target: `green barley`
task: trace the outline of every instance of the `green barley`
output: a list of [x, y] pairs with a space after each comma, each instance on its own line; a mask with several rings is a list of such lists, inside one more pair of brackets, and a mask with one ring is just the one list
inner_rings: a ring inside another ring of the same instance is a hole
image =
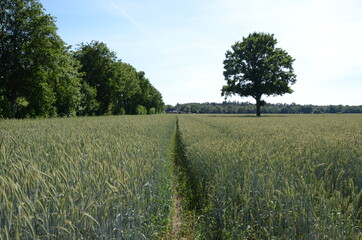
[[361, 204], [359, 198], [362, 186], [362, 151], [360, 139], [362, 135], [362, 115], [272, 115], [260, 118], [231, 115], [184, 115], [179, 117], [179, 122], [183, 140], [186, 147], [186, 156], [196, 173], [196, 179], [203, 205], [200, 214], [203, 220], [199, 230], [203, 239], [345, 239], [358, 239], [361, 229]]
[[0, 120], [0, 239], [139, 239], [150, 238], [159, 239], [166, 230], [171, 198], [172, 164], [169, 160], [169, 144], [176, 120], [174, 116], [151, 116], [147, 117], [129, 116], [111, 117], [100, 117], [34, 120]]

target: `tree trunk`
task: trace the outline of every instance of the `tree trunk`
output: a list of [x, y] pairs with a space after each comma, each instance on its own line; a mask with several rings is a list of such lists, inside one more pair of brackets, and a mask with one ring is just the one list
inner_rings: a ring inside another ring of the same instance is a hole
[[261, 116], [260, 110], [261, 106], [261, 102], [262, 104], [261, 99], [261, 95], [259, 98], [259, 95], [256, 99], [256, 116], [259, 117]]
[[12, 119], [16, 118], [17, 109], [17, 105], [16, 101], [17, 97], [16, 98], [16, 93], [12, 93], [8, 99], [9, 99], [10, 104], [11, 118], [14, 118]]
[[261, 116], [260, 111], [261, 106], [260, 101], [256, 103], [256, 116], [259, 117]]
[[11, 118], [15, 119], [14, 118], [16, 117], [17, 107], [16, 103], [14, 102], [12, 102], [11, 105]]

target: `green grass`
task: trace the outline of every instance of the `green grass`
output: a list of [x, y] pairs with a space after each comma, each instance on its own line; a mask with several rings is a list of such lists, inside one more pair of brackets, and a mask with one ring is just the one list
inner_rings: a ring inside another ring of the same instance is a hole
[[[198, 239], [361, 239], [362, 207], [362, 115], [340, 115], [267, 115], [260, 118], [238, 115], [185, 115], [119, 116], [32, 120], [0, 120], [0, 239], [154, 239], [169, 238], [175, 213], [175, 196], [181, 196], [185, 211], [193, 212], [190, 224], [182, 223], [197, 229], [187, 229]], [[176, 131], [176, 118], [180, 127]]]
[[170, 149], [169, 142], [176, 123], [176, 116], [155, 116], [147, 117], [123, 116], [121, 117], [101, 117], [35, 120], [12, 120], [0, 121], [0, 239], [151, 239], [160, 239], [166, 227], [171, 203], [172, 164], [169, 160]]
[[362, 115], [271, 115], [260, 118], [231, 115], [190, 115], [178, 117], [182, 136], [186, 151], [186, 157], [191, 164], [192, 169], [197, 170], [196, 179], [203, 206], [199, 214], [203, 217], [203, 223], [198, 226], [203, 239], [361, 239], [362, 183]]

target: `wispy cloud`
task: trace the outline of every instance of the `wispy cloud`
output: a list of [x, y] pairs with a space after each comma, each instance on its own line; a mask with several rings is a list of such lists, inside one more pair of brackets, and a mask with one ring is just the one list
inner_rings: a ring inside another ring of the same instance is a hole
[[113, 11], [117, 13], [122, 17], [126, 19], [131, 23], [145, 36], [150, 40], [154, 42], [156, 45], [162, 49], [163, 53], [168, 53], [168, 51], [165, 45], [157, 38], [147, 29], [141, 25], [138, 21], [123, 9], [112, 1], [108, 3]]
[[[162, 92], [165, 102], [173, 104], [178, 102], [201, 101], [221, 101], [220, 89], [225, 83], [222, 73], [225, 52], [233, 44], [254, 31], [274, 33], [279, 42], [277, 46], [286, 50], [296, 61], [294, 66], [298, 81], [293, 87], [295, 93], [278, 98], [265, 99], [269, 102], [289, 102], [323, 104], [361, 104], [360, 96], [362, 69], [360, 58], [362, 51], [362, 34], [359, 30], [362, 25], [362, 2], [358, 0], [306, 0], [302, 1], [288, 0], [277, 1], [263, 0], [244, 1], [238, 0], [185, 0], [181, 1], [145, 0], [63, 0], [61, 4], [48, 0], [42, 0], [58, 19], [63, 36], [68, 35], [67, 42], [74, 43], [95, 39], [104, 41], [124, 59], [139, 69], [144, 70], [154, 86]], [[65, 7], [74, 4], [74, 8]], [[240, 101], [240, 96], [234, 98]]]

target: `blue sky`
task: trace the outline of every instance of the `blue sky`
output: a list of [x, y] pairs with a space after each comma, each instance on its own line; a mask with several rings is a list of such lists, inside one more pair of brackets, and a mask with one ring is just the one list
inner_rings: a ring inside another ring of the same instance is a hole
[[[278, 40], [278, 47], [283, 48], [295, 59], [294, 68], [298, 81], [292, 87], [296, 92], [282, 96], [265, 98], [266, 102], [279, 103], [291, 103], [327, 105], [331, 104], [362, 105], [362, 1], [358, 0], [207, 0], [83, 0], [40, 0], [47, 12], [56, 18], [59, 34], [66, 43], [73, 45], [94, 40], [105, 42], [111, 50], [115, 51], [119, 59], [133, 65], [139, 71], [144, 71], [151, 82], [162, 94], [166, 104], [193, 102], [223, 102], [220, 89], [225, 83], [223, 75], [223, 62], [226, 50], [233, 44], [253, 32], [262, 32], [273, 33]], [[229, 100], [247, 101], [254, 102], [252, 98], [233, 97]]]

